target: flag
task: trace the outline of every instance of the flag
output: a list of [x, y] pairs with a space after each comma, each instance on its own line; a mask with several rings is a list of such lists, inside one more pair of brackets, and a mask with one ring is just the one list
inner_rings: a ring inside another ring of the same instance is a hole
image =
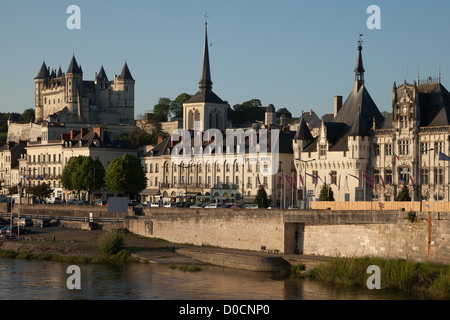
[[441, 152], [439, 154], [439, 160], [444, 161], [450, 161], [450, 157], [445, 154]]
[[383, 178], [381, 174], [380, 176], [383, 186], [384, 190], [385, 188], [385, 183]]
[[259, 177], [259, 174], [257, 174], [257, 178], [259, 185], [260, 187], [261, 185]]
[[373, 189], [374, 185], [374, 181], [369, 177], [365, 174], [363, 172], [363, 175], [366, 179], [367, 182]]
[[358, 180], [358, 181], [361, 180], [357, 177], [353, 175], [349, 174], [347, 175], [350, 176]]
[[393, 155], [396, 157], [397, 161], [400, 161], [400, 158], [395, 154]]
[[281, 188], [283, 188], [283, 173], [282, 172], [280, 177], [281, 179]]
[[44, 180], [43, 177], [42, 178], [39, 174], [37, 177], [37, 180]]
[[25, 180], [29, 180], [29, 179], [27, 176], [23, 176], [24, 181]]
[[333, 182], [336, 186], [337, 184], [335, 180], [334, 177], [331, 172], [329, 174], [332, 180], [332, 184]]
[[411, 174], [409, 177], [412, 184], [414, 191], [415, 189], [414, 182], [411, 176]]
[[297, 189], [297, 185], [296, 176], [293, 172], [292, 174], [293, 182], [296, 189]]
[[287, 174], [285, 174], [285, 177], [287, 181], [290, 188], [292, 188], [292, 186], [288, 178]]
[[303, 175], [299, 175], [300, 181], [302, 185], [303, 186], [304, 186], [304, 182], [302, 176]]
[[340, 190], [340, 186], [341, 176], [339, 176], [339, 181], [338, 190]]

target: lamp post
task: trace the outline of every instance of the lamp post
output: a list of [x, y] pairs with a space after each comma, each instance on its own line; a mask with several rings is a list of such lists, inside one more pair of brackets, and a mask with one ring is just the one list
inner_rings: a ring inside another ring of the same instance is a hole
[[294, 159], [303, 163], [304, 163], [304, 167], [305, 179], [304, 183], [303, 198], [303, 209], [307, 209], [307, 205], [306, 188], [306, 164], [310, 162], [317, 160], [315, 159], [308, 160]]

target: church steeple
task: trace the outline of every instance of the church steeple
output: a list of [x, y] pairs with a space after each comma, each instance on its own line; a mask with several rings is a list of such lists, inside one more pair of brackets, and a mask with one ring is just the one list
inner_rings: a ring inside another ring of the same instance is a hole
[[360, 38], [358, 42], [358, 55], [357, 64], [355, 70], [354, 69], [355, 75], [355, 87], [356, 91], [360, 91], [359, 90], [364, 84], [364, 75], [365, 71], [363, 66], [362, 53], [363, 48], [362, 45], [363, 41], [362, 40], [362, 34], [360, 34]]
[[199, 83], [199, 87], [200, 91], [211, 91], [212, 89], [212, 84], [210, 70], [209, 51], [208, 46], [207, 27], [207, 23], [205, 20], [205, 35], [204, 44], [203, 57], [202, 72], [201, 79]]

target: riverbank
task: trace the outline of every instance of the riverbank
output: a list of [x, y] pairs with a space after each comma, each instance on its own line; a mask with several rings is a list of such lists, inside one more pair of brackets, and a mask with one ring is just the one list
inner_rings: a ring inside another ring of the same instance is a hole
[[414, 295], [422, 299], [442, 299], [446, 300], [450, 299], [450, 266], [441, 264], [425, 262], [421, 263], [400, 259], [385, 260], [380, 258], [363, 257], [365, 258], [336, 258], [332, 259], [326, 263], [306, 272], [292, 273], [292, 276], [300, 278], [307, 277], [311, 279], [324, 281], [336, 285], [341, 285], [363, 287], [367, 287], [367, 282], [369, 277], [373, 271], [367, 271], [369, 266], [374, 266], [379, 267], [380, 273], [379, 283], [380, 289], [392, 291], [399, 291]]

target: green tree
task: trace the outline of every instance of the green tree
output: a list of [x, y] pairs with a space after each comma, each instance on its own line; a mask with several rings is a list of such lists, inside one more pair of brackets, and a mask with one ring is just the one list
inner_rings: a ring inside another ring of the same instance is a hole
[[193, 96], [191, 95], [186, 93], [182, 93], [173, 101], [170, 107], [170, 114], [171, 118], [182, 118], [183, 116], [183, 104]]
[[120, 158], [114, 159], [109, 165], [105, 175], [105, 185], [106, 189], [116, 192], [128, 193], [132, 196], [146, 188], [147, 180], [141, 162], [135, 155], [125, 154]]
[[257, 192], [257, 194], [254, 201], [254, 204], [257, 204], [265, 208], [266, 208], [269, 206], [269, 202], [266, 191], [264, 187], [265, 186], [260, 186]]
[[29, 191], [33, 196], [31, 197], [34, 199], [44, 199], [48, 198], [52, 195], [53, 191], [49, 184], [43, 183], [40, 184], [32, 186], [30, 186]]
[[402, 189], [400, 193], [399, 194], [397, 201], [411, 201], [411, 197], [409, 192], [409, 188], [405, 185]]
[[325, 185], [323, 185], [322, 189], [321, 189], [319, 197], [319, 201], [335, 201], [333, 192], [331, 186]]
[[257, 120], [264, 120], [265, 116], [265, 112], [261, 102], [259, 99], [253, 99], [233, 106], [233, 109], [229, 108], [229, 116], [230, 120], [240, 122], [251, 122]]
[[8, 187], [8, 195], [11, 196], [15, 194], [18, 194], [18, 187], [17, 185], [13, 185], [15, 186]]
[[105, 172], [103, 166], [99, 160], [94, 160], [88, 156], [79, 156], [70, 158], [62, 173], [61, 182], [65, 189], [77, 191], [79, 195], [82, 190], [87, 191], [90, 193], [95, 189], [103, 188], [105, 184], [104, 180]]
[[160, 98], [158, 104], [154, 105], [153, 112], [153, 118], [152, 120], [157, 123], [169, 121], [168, 120], [170, 114], [170, 110], [172, 105], [172, 101], [168, 98]]

